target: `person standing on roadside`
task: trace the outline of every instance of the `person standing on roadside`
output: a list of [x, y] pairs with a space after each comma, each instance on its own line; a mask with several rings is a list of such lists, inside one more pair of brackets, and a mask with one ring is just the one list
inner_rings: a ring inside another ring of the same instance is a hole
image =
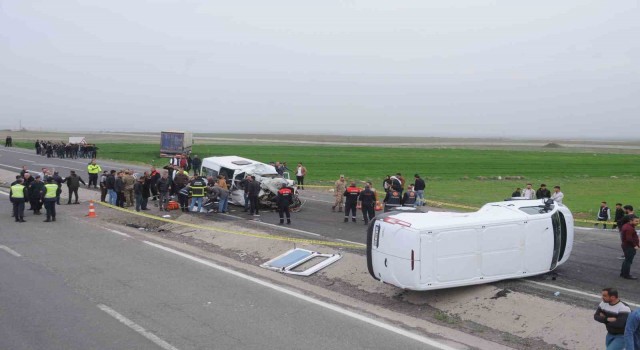
[[87, 188], [91, 188], [90, 187], [93, 182], [94, 188], [97, 188], [98, 182], [98, 176], [101, 171], [102, 173], [102, 170], [100, 166], [96, 164], [96, 159], [92, 159], [92, 161], [88, 164], [87, 169], [89, 178], [89, 182], [88, 183]]
[[395, 190], [391, 190], [387, 192], [385, 197], [383, 201], [384, 205], [384, 212], [388, 212], [392, 210], [394, 208], [399, 207], [401, 206], [402, 198], [399, 192]]
[[29, 188], [29, 198], [31, 205], [32, 210], [33, 210], [35, 215], [40, 215], [43, 204], [42, 199], [45, 189], [45, 185], [43, 181], [41, 181], [41, 175], [36, 175], [34, 180]]
[[130, 170], [125, 170], [123, 179], [124, 185], [124, 190], [126, 205], [128, 207], [133, 207], [135, 202], [134, 201], [134, 191], [133, 187], [136, 182], [135, 178]]
[[75, 195], [75, 200], [74, 204], [79, 204], [78, 197], [78, 190], [81, 184], [86, 185], [82, 178], [76, 174], [74, 170], [71, 170], [69, 176], [64, 181], [67, 185], [69, 193], [68, 198], [68, 205], [72, 204], [72, 195], [76, 194]]
[[303, 163], [298, 163], [296, 170], [296, 176], [298, 188], [302, 190], [304, 189], [304, 179], [307, 173], [307, 169], [301, 164]]
[[158, 198], [157, 186], [156, 185], [158, 180], [160, 179], [161, 175], [156, 169], [156, 168], [152, 166], [150, 170], [150, 187], [152, 199], [152, 201], [156, 201]]
[[525, 199], [531, 200], [532, 199], [536, 199], [535, 195], [535, 191], [533, 190], [531, 182], [526, 185], [526, 187], [522, 192], [521, 196]]
[[58, 189], [56, 195], [56, 205], [60, 205], [60, 199], [62, 188], [62, 184], [64, 181], [64, 179], [60, 176], [58, 171], [54, 171], [53, 174], [52, 178], [55, 184], [56, 183], [58, 185]]
[[148, 172], [144, 172], [142, 177], [143, 181], [142, 192], [142, 197], [141, 210], [149, 210], [147, 206], [150, 195], [151, 181], [150, 176]]
[[46, 219], [44, 222], [56, 221], [56, 196], [58, 196], [59, 186], [55, 183], [54, 179], [50, 177], [47, 181], [45, 185], [45, 189], [44, 196], [43, 200], [46, 212]]
[[249, 194], [250, 175], [245, 175], [244, 180], [243, 178], [240, 182], [240, 187], [243, 191], [244, 207], [244, 212], [248, 212], [250, 207]]
[[409, 185], [407, 190], [404, 194], [402, 198], [402, 206], [411, 207], [415, 207], [416, 205], [416, 196], [417, 198], [415, 191], [413, 190], [414, 186], [412, 183], [411, 185]]
[[[603, 221], [603, 229], [607, 228], [606, 222], [610, 220], [611, 216], [611, 213], [606, 201], [602, 201], [599, 209], [598, 210], [597, 221]], [[598, 224], [596, 224], [598, 223], [594, 224], [594, 227], [597, 228]]]
[[10, 187], [10, 199], [13, 205], [13, 215], [15, 219], [15, 222], [25, 222], [24, 218], [25, 202], [28, 198], [28, 190], [26, 186], [24, 186], [24, 178], [18, 178], [15, 184]]
[[133, 189], [135, 198], [135, 208], [136, 212], [139, 212], [143, 206], [143, 199], [142, 195], [144, 183], [144, 177], [140, 177], [136, 182]]
[[171, 186], [171, 181], [167, 170], [163, 170], [161, 176], [156, 183], [156, 190], [158, 194], [158, 203], [160, 211], [167, 211], [167, 203], [169, 199], [170, 188]]
[[6, 135], [5, 143], [5, 147], [12, 147], [12, 138], [9, 134], [7, 137]]
[[616, 207], [615, 211], [614, 218], [615, 223], [614, 223], [612, 228], [614, 229], [618, 228], [618, 223], [622, 220], [625, 215], [625, 212], [623, 208], [621, 203], [616, 203]]
[[344, 196], [346, 197], [345, 202], [345, 208], [344, 212], [345, 214], [344, 221], [345, 223], [349, 221], [349, 217], [350, 215], [353, 222], [357, 222], [357, 205], [358, 199], [361, 189], [357, 187], [355, 182], [351, 182], [350, 186], [344, 191]]
[[621, 246], [624, 253], [625, 259], [622, 264], [620, 276], [626, 279], [637, 280], [638, 278], [631, 275], [630, 271], [636, 252], [640, 247], [640, 242], [636, 231], [636, 227], [640, 220], [639, 218], [634, 216], [631, 220], [622, 227], [622, 236], [623, 238]]
[[252, 215], [259, 218], [259, 195], [261, 188], [260, 183], [256, 180], [255, 176], [250, 176], [249, 191], [250, 210], [249, 215]]
[[197, 156], [199, 155], [194, 155], [193, 159], [192, 160], [192, 164], [194, 175], [199, 176], [200, 174], [200, 169], [202, 164], [202, 160]]
[[340, 178], [335, 182], [334, 187], [334, 204], [332, 207], [332, 211], [335, 211], [337, 206], [340, 213], [343, 209], [344, 193], [347, 187], [346, 184], [345, 176], [340, 174]]
[[111, 170], [105, 182], [105, 184], [109, 198], [109, 204], [114, 205], [116, 205], [117, 201], [117, 193], [115, 190], [116, 172], [115, 170]]
[[197, 213], [201, 213], [204, 198], [206, 194], [207, 184], [206, 180], [196, 175], [190, 183], [190, 190], [192, 198], [190, 209], [189, 211], [193, 212], [196, 205], [197, 205]]
[[125, 194], [125, 184], [123, 179], [124, 173], [121, 171], [117, 173], [117, 176], [115, 180], [114, 189], [117, 195], [116, 204], [116, 206], [123, 208], [124, 208]]
[[548, 188], [547, 190], [546, 184], [541, 184], [539, 189], [536, 192], [536, 198], [538, 199], [549, 198], [551, 197], [551, 193]]
[[417, 200], [416, 205], [418, 206], [422, 206], [426, 205], [426, 203], [424, 195], [424, 191], [426, 187], [425, 181], [421, 178], [419, 174], [415, 174], [414, 177], [414, 190], [416, 194], [416, 198]]
[[358, 200], [360, 203], [361, 209], [363, 216], [364, 224], [367, 225], [375, 216], [375, 212], [376, 194], [371, 188], [371, 183], [366, 183], [363, 190], [359, 193]]
[[106, 196], [108, 191], [106, 186], [106, 182], [108, 175], [107, 171], [105, 169], [100, 176], [99, 181], [99, 186], [101, 193], [101, 202], [105, 202], [106, 200]]
[[630, 308], [619, 299], [619, 295], [617, 290], [613, 288], [606, 288], [601, 291], [602, 296], [602, 300], [594, 314], [594, 320], [601, 323], [605, 324], [607, 332], [605, 344], [607, 350], [624, 350], [624, 332], [627, 319], [631, 311]]
[[560, 186], [556, 186], [558, 185], [554, 186], [554, 191], [550, 198], [559, 204], [563, 204], [563, 201], [564, 195], [561, 191], [561, 190]]
[[279, 217], [279, 223], [280, 225], [284, 224], [284, 218], [286, 214], [287, 224], [291, 225], [291, 219], [289, 207], [293, 202], [293, 188], [288, 187], [286, 183], [283, 183], [277, 193], [275, 197], [275, 201], [277, 205]]

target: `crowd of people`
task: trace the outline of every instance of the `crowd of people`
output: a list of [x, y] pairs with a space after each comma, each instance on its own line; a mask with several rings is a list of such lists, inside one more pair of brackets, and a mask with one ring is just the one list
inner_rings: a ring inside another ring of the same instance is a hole
[[551, 199], [560, 204], [563, 204], [564, 195], [561, 191], [561, 187], [557, 185], [553, 187], [553, 192], [551, 192], [543, 182], [537, 190], [534, 190], [531, 183], [527, 183], [524, 189], [519, 187], [512, 193], [511, 198], [521, 198], [529, 200], [536, 199]]
[[59, 158], [63, 159], [68, 158], [72, 159], [79, 158], [84, 158], [93, 159], [97, 157], [98, 148], [95, 144], [72, 143], [67, 143], [59, 141], [35, 140], [35, 146], [36, 154], [44, 156], [48, 158]]

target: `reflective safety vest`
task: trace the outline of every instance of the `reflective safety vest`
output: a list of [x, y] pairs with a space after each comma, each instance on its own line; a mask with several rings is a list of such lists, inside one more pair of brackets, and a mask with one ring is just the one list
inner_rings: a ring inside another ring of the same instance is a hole
[[346, 196], [346, 201], [351, 202], [356, 202], [360, 193], [361, 189], [357, 187], [351, 187], [351, 186], [347, 188], [345, 192]]
[[58, 187], [58, 185], [56, 184], [47, 184], [45, 185], [46, 191], [44, 198], [56, 198], [56, 194]]
[[204, 197], [206, 193], [206, 185], [205, 181], [200, 179], [197, 179], [193, 181], [192, 180], [190, 188], [192, 197]]
[[11, 187], [11, 198], [21, 199], [24, 198], [24, 192], [25, 186], [21, 184], [16, 184], [12, 186]]
[[87, 170], [89, 174], [97, 174], [102, 171], [100, 166], [96, 164], [97, 165], [90, 164], [87, 166]]
[[389, 191], [387, 195], [385, 202], [386, 206], [400, 206], [401, 202], [401, 200], [400, 195], [398, 191]]
[[287, 187], [282, 187], [278, 192], [278, 204], [281, 205], [291, 205], [293, 201], [292, 200], [292, 196], [293, 192], [291, 188]]

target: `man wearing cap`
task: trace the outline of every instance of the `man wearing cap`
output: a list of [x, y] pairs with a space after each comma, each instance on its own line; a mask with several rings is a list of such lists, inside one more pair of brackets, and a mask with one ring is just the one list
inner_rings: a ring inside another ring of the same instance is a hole
[[335, 182], [334, 187], [334, 193], [335, 199], [334, 204], [332, 207], [332, 211], [335, 211], [337, 206], [338, 208], [338, 212], [342, 212], [343, 209], [344, 193], [346, 189], [346, 183], [345, 176], [340, 174], [340, 178]]
[[28, 198], [28, 191], [26, 186], [24, 186], [24, 179], [21, 178], [17, 179], [15, 184], [10, 187], [10, 199], [13, 205], [13, 215], [15, 219], [15, 222], [25, 222], [24, 217], [25, 202]]
[[45, 191], [43, 197], [44, 206], [46, 210], [46, 219], [44, 222], [56, 221], [56, 212], [55, 208], [56, 202], [56, 197], [58, 196], [59, 186], [55, 182], [55, 180], [51, 177], [49, 177], [46, 182], [45, 187]]
[[79, 204], [78, 197], [78, 191], [80, 184], [86, 185], [82, 178], [76, 174], [74, 170], [70, 170], [70, 176], [63, 181], [66, 182], [69, 191], [68, 200], [67, 204], [70, 205], [72, 200], [72, 195], [76, 194], [75, 195], [75, 200], [74, 204]]
[[32, 210], [33, 210], [35, 215], [40, 215], [42, 206], [42, 197], [44, 193], [45, 189], [45, 184], [41, 179], [41, 175], [36, 175], [34, 180], [29, 188], [29, 196]]

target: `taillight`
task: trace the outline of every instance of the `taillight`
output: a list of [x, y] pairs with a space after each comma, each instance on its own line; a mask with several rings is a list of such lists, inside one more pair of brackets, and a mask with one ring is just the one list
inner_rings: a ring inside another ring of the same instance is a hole
[[406, 227], [411, 227], [411, 223], [404, 221], [398, 219], [393, 217], [386, 217], [382, 220], [386, 223], [393, 224], [397, 224]]

